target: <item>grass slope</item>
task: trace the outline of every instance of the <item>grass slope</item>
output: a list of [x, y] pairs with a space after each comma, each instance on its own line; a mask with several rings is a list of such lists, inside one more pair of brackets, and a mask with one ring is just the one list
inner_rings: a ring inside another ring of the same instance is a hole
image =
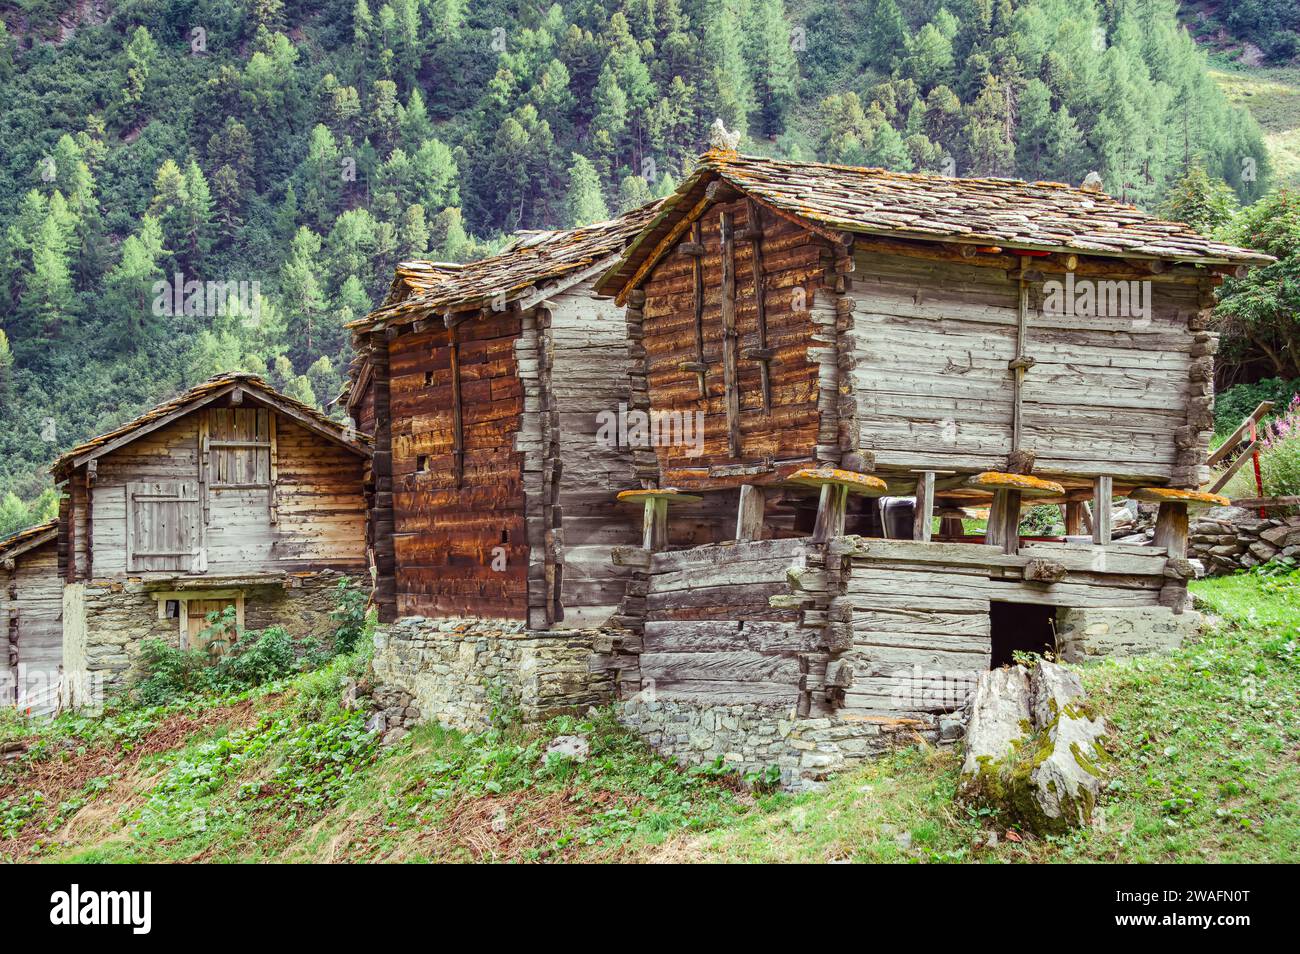
[[[954, 861], [1297, 861], [1300, 853], [1300, 578], [1241, 576], [1196, 583], [1197, 593], [1220, 620], [1205, 638], [1169, 656], [1107, 661], [1082, 668], [1088, 691], [1114, 727], [1115, 768], [1096, 828], [1046, 841], [1003, 828], [995, 815], [956, 805], [957, 751], [914, 744], [840, 778], [822, 792], [800, 795], [756, 794], [714, 771], [679, 772], [618, 728], [607, 713], [555, 720], [537, 731], [496, 727], [473, 737], [429, 726], [382, 751], [364, 731], [362, 714], [339, 708], [339, 687], [365, 660], [344, 657], [323, 670], [236, 696], [92, 719], [63, 718], [37, 729], [11, 721], [0, 725], [0, 743], [22, 739], [28, 754], [0, 768], [0, 860], [101, 861], [815, 861], [949, 862]], [[548, 739], [575, 731], [590, 736], [593, 754], [582, 764], [542, 757]]]
[[1265, 141], [1275, 172], [1278, 186], [1300, 187], [1300, 66], [1272, 67], [1231, 66], [1210, 71], [1211, 77], [1218, 83], [1231, 103], [1246, 107], [1264, 130]]

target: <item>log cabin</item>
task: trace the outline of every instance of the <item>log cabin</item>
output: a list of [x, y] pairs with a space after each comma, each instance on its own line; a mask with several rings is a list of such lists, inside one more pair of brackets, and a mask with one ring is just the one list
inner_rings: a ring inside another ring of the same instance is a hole
[[57, 559], [57, 521], [50, 521], [23, 530], [0, 540], [0, 622], [5, 628], [4, 653], [0, 660], [0, 705], [11, 706], [26, 714], [48, 715], [59, 707], [62, 685], [62, 588]]
[[[274, 390], [256, 374], [221, 373], [113, 430], [69, 450], [55, 461], [51, 471], [63, 490], [57, 540], [58, 571], [62, 582], [63, 660], [69, 683], [81, 687], [74, 705], [90, 703], [88, 696], [123, 687], [136, 669], [140, 642], [154, 637], [185, 648], [220, 651], [243, 630], [279, 624], [295, 635], [329, 635], [330, 593], [343, 573], [364, 582], [369, 573], [365, 542], [364, 470], [371, 453], [369, 438]], [[208, 615], [232, 609], [237, 627], [230, 632], [213, 630]]]
[[[654, 692], [655, 707], [635, 709], [630, 721], [666, 750], [694, 759], [722, 756], [761, 764], [774, 726], [802, 716], [822, 736], [781, 757], [811, 769], [869, 745], [884, 725], [936, 730], [942, 716], [962, 707], [979, 672], [1011, 660], [1017, 650], [1072, 652], [1070, 640], [1099, 627], [1175, 628], [1185, 620], [1187, 508], [1218, 499], [1200, 492], [1212, 425], [1213, 291], [1223, 276], [1272, 259], [1199, 236], [1185, 225], [1160, 221], [1095, 189], [997, 179], [962, 179], [760, 158], [715, 148], [655, 213], [594, 288], [624, 306], [631, 349], [633, 408], [653, 416], [696, 415], [703, 421], [703, 451], [671, 440], [632, 450], [636, 479], [619, 496], [645, 509], [642, 546], [614, 551], [646, 594], [626, 624], [642, 637], [622, 685]], [[1127, 496], [1159, 503], [1156, 538], [1145, 546], [1111, 540], [1111, 500]], [[1021, 531], [1022, 506], [1059, 506], [1066, 533], [1048, 537]], [[722, 735], [720, 720], [750, 728], [696, 746], [694, 733]]]
[[637, 542], [639, 517], [615, 502], [614, 493], [634, 479], [626, 449], [598, 436], [602, 420], [614, 420], [628, 399], [626, 330], [616, 305], [593, 298], [590, 283], [613, 262], [651, 214], [649, 207], [606, 222], [570, 230], [523, 233], [498, 255], [470, 264], [402, 263], [386, 302], [352, 327], [356, 357], [345, 400], [358, 428], [373, 427], [375, 436], [369, 528], [377, 570], [379, 619], [460, 617], [521, 621], [533, 630], [601, 626], [621, 607], [628, 570], [610, 563], [611, 548]]

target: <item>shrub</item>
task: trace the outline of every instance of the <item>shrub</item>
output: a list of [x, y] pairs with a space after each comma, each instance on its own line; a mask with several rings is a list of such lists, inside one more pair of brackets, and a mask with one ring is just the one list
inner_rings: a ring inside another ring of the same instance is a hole
[[1215, 433], [1220, 437], [1227, 437], [1262, 401], [1272, 401], [1275, 405], [1275, 413], [1264, 420], [1269, 422], [1286, 413], [1294, 397], [1300, 392], [1300, 379], [1287, 381], [1279, 378], [1270, 378], [1253, 383], [1236, 385], [1215, 396]]
[[338, 654], [350, 654], [361, 640], [370, 638], [373, 620], [367, 610], [368, 597], [365, 591], [346, 576], [339, 583], [332, 595], [335, 606], [329, 617], [338, 625], [334, 637], [334, 651]]
[[[1269, 421], [1260, 431], [1260, 462], [1261, 478], [1264, 496], [1287, 496], [1300, 495], [1300, 395], [1295, 395], [1290, 401], [1282, 415]], [[1257, 489], [1252, 464], [1246, 463], [1222, 491], [1232, 497], [1256, 496]]]

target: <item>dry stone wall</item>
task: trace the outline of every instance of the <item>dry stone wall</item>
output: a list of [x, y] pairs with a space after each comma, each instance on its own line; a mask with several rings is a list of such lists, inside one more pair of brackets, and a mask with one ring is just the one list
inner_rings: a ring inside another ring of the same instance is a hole
[[433, 722], [464, 731], [481, 731], [511, 719], [529, 724], [612, 701], [614, 678], [595, 650], [601, 634], [594, 630], [531, 632], [522, 621], [487, 619], [432, 619], [408, 617], [376, 631], [373, 676], [377, 726], [391, 742], [417, 723]]
[[1258, 511], [1234, 507], [1217, 507], [1194, 516], [1189, 531], [1189, 556], [1202, 562], [1207, 574], [1220, 575], [1252, 568], [1278, 557], [1300, 557], [1300, 516], [1260, 518]]

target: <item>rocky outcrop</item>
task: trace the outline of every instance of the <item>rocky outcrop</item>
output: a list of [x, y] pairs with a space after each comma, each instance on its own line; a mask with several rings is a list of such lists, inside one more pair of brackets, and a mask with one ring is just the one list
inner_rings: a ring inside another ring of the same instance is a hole
[[1260, 518], [1258, 511], [1235, 507], [1217, 507], [1195, 516], [1189, 529], [1189, 556], [1200, 560], [1209, 575], [1220, 575], [1254, 567], [1279, 557], [1300, 557], [1300, 516]]
[[1055, 664], [1040, 660], [1031, 672], [1019, 666], [991, 671], [982, 676], [970, 704], [960, 795], [965, 800], [997, 809], [1007, 824], [1017, 824], [1043, 835], [1091, 824], [1108, 757], [1101, 743], [1106, 731], [1105, 721], [1091, 713], [1078, 675]]

